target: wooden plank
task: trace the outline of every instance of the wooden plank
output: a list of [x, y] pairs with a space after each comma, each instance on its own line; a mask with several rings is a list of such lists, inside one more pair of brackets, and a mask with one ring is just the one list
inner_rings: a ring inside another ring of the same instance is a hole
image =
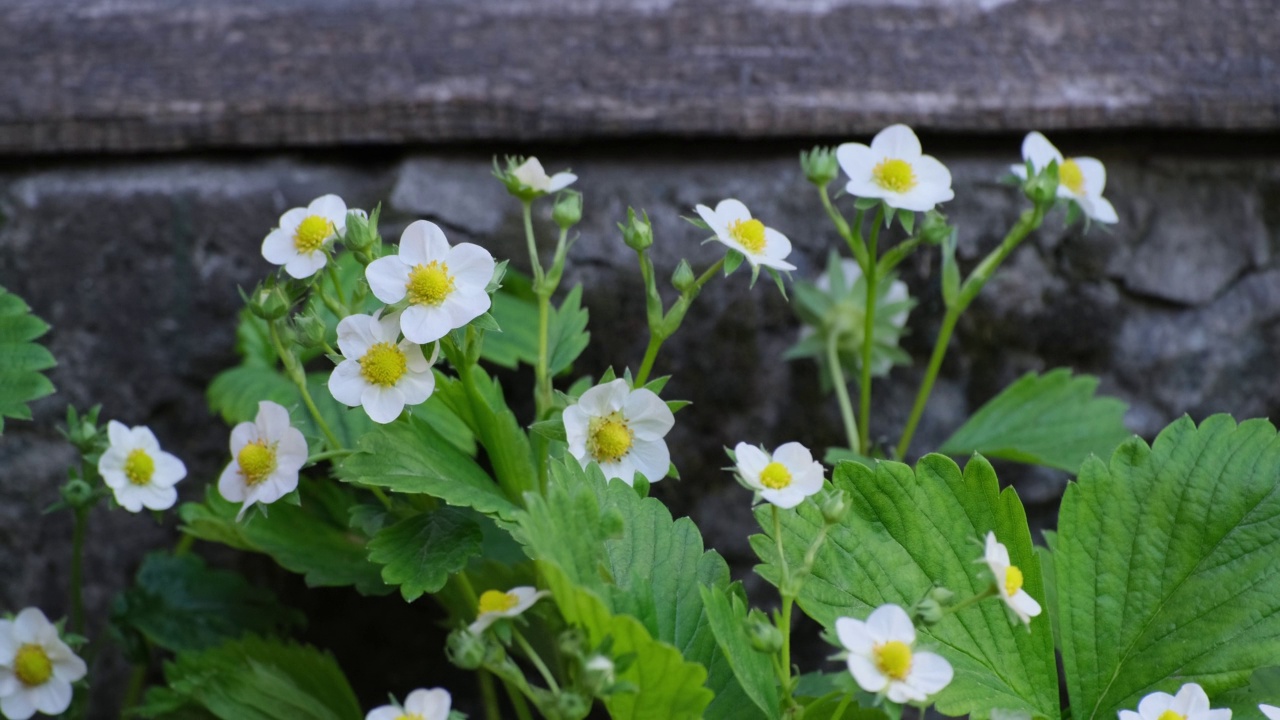
[[649, 136], [834, 137], [867, 133], [897, 120], [939, 131], [996, 131], [1029, 129], [1165, 128], [1274, 130], [1280, 126], [1280, 15], [1272, 0], [471, 0], [6, 0], [0, 11], [0, 153], [169, 151], [219, 147], [259, 147], [487, 140], [560, 140]]

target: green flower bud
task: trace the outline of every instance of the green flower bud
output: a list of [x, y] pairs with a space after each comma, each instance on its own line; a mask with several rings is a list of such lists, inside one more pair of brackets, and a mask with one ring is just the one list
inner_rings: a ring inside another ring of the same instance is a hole
[[932, 245], [939, 245], [949, 236], [952, 230], [943, 214], [935, 210], [931, 210], [926, 213], [923, 221], [920, 226], [920, 235], [925, 243]]
[[581, 220], [583, 200], [582, 193], [571, 190], [566, 190], [558, 195], [553, 211], [553, 220], [561, 229], [566, 230], [575, 225]]
[[819, 188], [824, 188], [828, 185], [838, 176], [839, 166], [835, 154], [831, 148], [816, 147], [809, 151], [800, 153], [800, 160], [802, 168], [807, 180]]
[[783, 646], [783, 637], [781, 631], [771, 623], [760, 619], [750, 619], [745, 622], [751, 646], [755, 651], [768, 654], [777, 653]]
[[592, 700], [575, 691], [569, 690], [559, 694], [556, 698], [555, 702], [559, 717], [569, 720], [576, 720], [586, 717], [591, 710]]
[[349, 211], [346, 218], [346, 228], [342, 243], [348, 248], [355, 251], [365, 251], [372, 247], [377, 237], [377, 226], [378, 210], [375, 210], [372, 216], [367, 216], [361, 211]]
[[626, 225], [619, 223], [618, 227], [622, 231], [624, 242], [630, 247], [638, 252], [642, 252], [652, 246], [653, 242], [652, 228], [646, 213], [642, 211], [639, 216], [633, 208], [628, 208], [628, 219]]
[[272, 284], [259, 287], [247, 298], [248, 308], [255, 316], [268, 321], [280, 319], [289, 313], [292, 303], [288, 295], [282, 287]]
[[691, 267], [687, 261], [682, 259], [675, 269], [671, 279], [673, 286], [682, 293], [690, 292], [696, 289], [696, 277]]
[[325, 323], [313, 312], [309, 312], [297, 318], [296, 322], [298, 337], [301, 342], [308, 347], [315, 348], [321, 347], [325, 344], [327, 331]]
[[936, 586], [930, 590], [927, 597], [944, 606], [951, 604], [955, 597], [955, 593], [947, 588], [940, 586]]
[[616, 668], [611, 659], [602, 655], [594, 655], [583, 664], [583, 685], [594, 695], [601, 695], [616, 682]]
[[482, 638], [474, 634], [470, 630], [464, 628], [453, 631], [448, 637], [446, 644], [446, 653], [451, 663], [464, 670], [473, 670], [479, 668], [484, 662], [486, 655], [486, 645]]
[[63, 500], [72, 507], [77, 508], [89, 507], [94, 502], [94, 491], [91, 485], [82, 479], [77, 478], [68, 481], [60, 490]]
[[586, 639], [581, 631], [576, 628], [569, 628], [562, 632], [558, 638], [558, 645], [562, 655], [574, 657], [580, 657], [584, 654]]
[[1025, 196], [1036, 205], [1042, 207], [1052, 204], [1056, 199], [1059, 182], [1057, 162], [1045, 167], [1040, 173], [1035, 173], [1028, 162], [1028, 178], [1023, 185]]
[[942, 620], [945, 615], [942, 605], [936, 600], [930, 597], [926, 597], [920, 601], [913, 607], [912, 612], [913, 616], [922, 624], [927, 626], [936, 624]]
[[848, 514], [849, 506], [845, 492], [839, 489], [832, 489], [820, 503], [820, 510], [826, 523], [832, 525], [842, 522]]

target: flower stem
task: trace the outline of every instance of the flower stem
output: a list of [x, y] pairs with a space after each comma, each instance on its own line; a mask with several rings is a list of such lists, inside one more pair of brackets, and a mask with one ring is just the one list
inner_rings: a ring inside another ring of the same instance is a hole
[[173, 552], [174, 557], [179, 557], [189, 553], [196, 539], [194, 535], [187, 534], [183, 534], [175, 545]]
[[951, 606], [946, 609], [946, 614], [954, 614], [959, 612], [986, 599], [996, 596], [998, 592], [997, 588], [992, 584], [987, 589], [956, 604]]
[[535, 403], [536, 420], [540, 421], [544, 419], [553, 402], [552, 391], [552, 385], [549, 368], [549, 329], [550, 297], [548, 293], [542, 292], [537, 294], [539, 322], [538, 335], [538, 354], [536, 362]]
[[537, 670], [550, 690], [554, 693], [560, 693], [559, 685], [540, 656], [528, 642], [519, 631], [513, 630], [513, 637], [516, 641], [527, 657]]
[[326, 460], [345, 457], [355, 453], [355, 451], [348, 449], [334, 449], [313, 454], [308, 457], [306, 463], [310, 465]]
[[502, 720], [501, 711], [492, 674], [483, 668], [478, 670], [478, 682], [483, 700], [487, 720]]
[[[328, 262], [326, 265], [328, 275], [334, 287], [334, 292], [339, 303], [345, 308], [347, 304], [338, 273], [337, 274], [336, 262]], [[338, 313], [338, 319], [341, 320], [344, 316]]]
[[875, 319], [878, 280], [877, 267], [877, 251], [878, 237], [882, 226], [885, 206], [881, 204], [875, 214], [867, 244], [868, 261], [864, 270], [867, 293], [864, 315], [864, 331], [861, 356], [861, 372], [859, 410], [860, 447], [864, 453], [868, 452], [870, 439], [869, 426], [871, 402], [871, 361], [873, 346], [873, 335]]
[[503, 684], [506, 691], [517, 716], [518, 720], [533, 720], [533, 717], [523, 694], [525, 691], [504, 678]]
[[538, 254], [535, 236], [532, 223], [531, 208], [531, 202], [525, 200], [522, 204], [523, 223], [525, 231], [528, 251], [530, 256], [531, 269], [534, 281], [533, 285], [536, 290], [540, 288], [544, 275]]
[[[651, 320], [650, 337], [642, 363], [634, 381], [635, 387], [642, 387], [648, 380], [660, 348], [678, 327], [691, 304], [698, 295], [705, 284], [723, 270], [726, 260], [722, 257], [697, 277], [692, 288], [683, 293], [675, 302], [672, 307], [662, 318], [662, 325], [674, 324], [674, 327], [658, 328], [653, 326]], [[648, 267], [642, 263], [642, 270]], [[651, 269], [644, 272], [652, 273]], [[652, 279], [647, 276], [646, 281]]]
[[783, 639], [778, 669], [780, 681], [785, 694], [785, 705], [789, 707], [794, 704], [791, 680], [791, 615], [794, 598], [792, 594], [792, 578], [786, 559], [782, 537], [780, 513], [776, 505], [771, 506], [774, 530], [781, 570], [781, 581], [779, 585], [781, 604], [779, 627]]
[[839, 720], [843, 717], [846, 710], [854, 697], [850, 694], [845, 694], [840, 703], [836, 708], [829, 720]]
[[659, 351], [665, 339], [651, 330], [650, 337], [642, 363], [638, 372], [635, 378], [635, 387], [643, 387], [648, 380], [650, 374]]
[[898, 458], [905, 458], [908, 449], [930, 394], [946, 352], [953, 331], [959, 316], [959, 311], [954, 307], [948, 309], [945, 315], [923, 380], [895, 453]]
[[133, 664], [120, 710], [119, 716], [124, 717], [127, 711], [138, 705], [145, 682], [147, 671], [147, 662]]
[[864, 267], [868, 264], [866, 249], [861, 238], [861, 228], [863, 212], [858, 210], [855, 214], [855, 218], [852, 228], [840, 212], [833, 206], [828, 193], [826, 187], [819, 187], [819, 193], [823, 206], [842, 238], [847, 242], [854, 257], [860, 267]]
[[838, 337], [833, 333], [827, 340], [827, 365], [833, 387], [837, 396], [849, 449], [856, 453], [861, 453], [857, 423], [855, 419], [845, 377], [840, 362], [838, 350]]
[[72, 633], [84, 635], [85, 625], [83, 591], [83, 564], [84, 546], [87, 527], [88, 507], [75, 507], [74, 512], [74, 518], [72, 544], [72, 560], [70, 572], [70, 596], [71, 608], [70, 629]]

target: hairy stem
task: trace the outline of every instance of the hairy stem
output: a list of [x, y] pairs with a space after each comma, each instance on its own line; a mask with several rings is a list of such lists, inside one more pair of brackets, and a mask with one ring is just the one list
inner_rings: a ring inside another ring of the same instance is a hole
[[531, 663], [538, 671], [550, 690], [554, 693], [559, 693], [559, 686], [549, 669], [538, 653], [518, 631], [513, 631], [513, 637]]
[[84, 547], [87, 525], [88, 507], [76, 507], [73, 512], [74, 518], [72, 544], [72, 560], [70, 572], [70, 599], [71, 607], [70, 632], [83, 635], [85, 631], [85, 619], [83, 593], [83, 567]]
[[944, 318], [920, 388], [918, 392], [902, 436], [896, 449], [896, 456], [904, 459], [929, 397], [946, 352], [953, 331], [960, 313], [954, 307], [948, 309]]
[[867, 244], [868, 261], [864, 270], [864, 275], [867, 291], [864, 315], [864, 331], [861, 355], [859, 413], [860, 446], [863, 453], [870, 452], [869, 441], [870, 437], [869, 428], [871, 401], [871, 361], [873, 346], [873, 333], [875, 320], [878, 278], [877, 269], [877, 245], [884, 214], [884, 205], [881, 204], [875, 215]]

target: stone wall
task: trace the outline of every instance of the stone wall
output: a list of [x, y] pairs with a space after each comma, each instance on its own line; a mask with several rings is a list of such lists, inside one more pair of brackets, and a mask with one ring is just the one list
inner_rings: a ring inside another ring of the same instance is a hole
[[[477, 242], [525, 267], [518, 207], [489, 175], [491, 155], [527, 147], [462, 148], [67, 160], [34, 160], [0, 170], [0, 284], [21, 295], [54, 327], [45, 340], [60, 362], [51, 375], [60, 392], [38, 403], [35, 423], [6, 423], [0, 458], [0, 610], [38, 604], [52, 615], [64, 614], [70, 532], [66, 514], [45, 516], [71, 454], [54, 429], [66, 405], [104, 404], [103, 417], [152, 425], [164, 446], [185, 458], [191, 471], [182, 496], [196, 499], [225, 463], [227, 428], [206, 409], [202, 388], [218, 370], [231, 364], [237, 286], [250, 287], [270, 268], [257, 250], [280, 212], [331, 191], [364, 208], [384, 200], [384, 235], [391, 242], [411, 219], [431, 218], [455, 241]], [[1102, 157], [1110, 172], [1107, 192], [1122, 220], [1113, 230], [1064, 231], [1055, 217], [1015, 254], [962, 321], [914, 448], [936, 446], [970, 412], [1023, 372], [1066, 365], [1102, 377], [1102, 391], [1129, 401], [1128, 426], [1148, 438], [1179, 414], [1268, 416], [1280, 409], [1274, 359], [1280, 349], [1280, 154], [1274, 138], [1235, 138], [1206, 149], [1201, 136], [1110, 134], [1054, 137], [1067, 152]], [[607, 366], [638, 365], [646, 340], [641, 289], [632, 254], [613, 229], [628, 205], [647, 209], [655, 224], [655, 260], [664, 279], [682, 256], [704, 268], [721, 250], [699, 244], [703, 234], [680, 219], [696, 204], [734, 195], [793, 240], [798, 277], [814, 277], [837, 240], [795, 159], [802, 142], [636, 141], [594, 145], [533, 147], [550, 169], [572, 166], [586, 195], [585, 217], [565, 284], [584, 283], [594, 342], [574, 372], [597, 374]], [[788, 306], [767, 283], [750, 292], [745, 273], [710, 284], [658, 362], [658, 372], [675, 374], [666, 395], [694, 401], [679, 417], [670, 443], [683, 480], [654, 487], [676, 514], [690, 514], [743, 578], [753, 562], [746, 538], [753, 529], [745, 494], [724, 471], [722, 448], [739, 440], [836, 445], [842, 434], [833, 398], [821, 396], [812, 364], [779, 359], [798, 331]], [[333, 589], [305, 596], [298, 582], [262, 562], [235, 560], [257, 577], [278, 587], [313, 616], [309, 638], [337, 649], [368, 703], [440, 675], [436, 639], [400, 640], [391, 652], [371, 653], [369, 638], [388, 636], [387, 622], [432, 623], [429, 601], [402, 610], [398, 599], [366, 601]], [[946, 208], [960, 228], [960, 260], [969, 267], [998, 242], [1023, 205], [1016, 190], [996, 182], [1017, 154], [1020, 137], [925, 137], [925, 147], [954, 170], [957, 199]], [[91, 616], [100, 622], [113, 594], [127, 584], [143, 553], [174, 538], [172, 516], [160, 527], [150, 517], [102, 512], [93, 515], [87, 561]], [[941, 316], [936, 253], [922, 250], [902, 270], [918, 303], [906, 347], [923, 362]], [[917, 387], [919, 368], [900, 368], [876, 385], [874, 436], [895, 440]], [[1037, 527], [1051, 527], [1065, 475], [1002, 464], [1002, 478], [1016, 484]], [[119, 692], [120, 662], [106, 651], [94, 675], [102, 709]], [[530, 373], [503, 375], [511, 397], [528, 390]], [[326, 622], [355, 612], [378, 623]]]

